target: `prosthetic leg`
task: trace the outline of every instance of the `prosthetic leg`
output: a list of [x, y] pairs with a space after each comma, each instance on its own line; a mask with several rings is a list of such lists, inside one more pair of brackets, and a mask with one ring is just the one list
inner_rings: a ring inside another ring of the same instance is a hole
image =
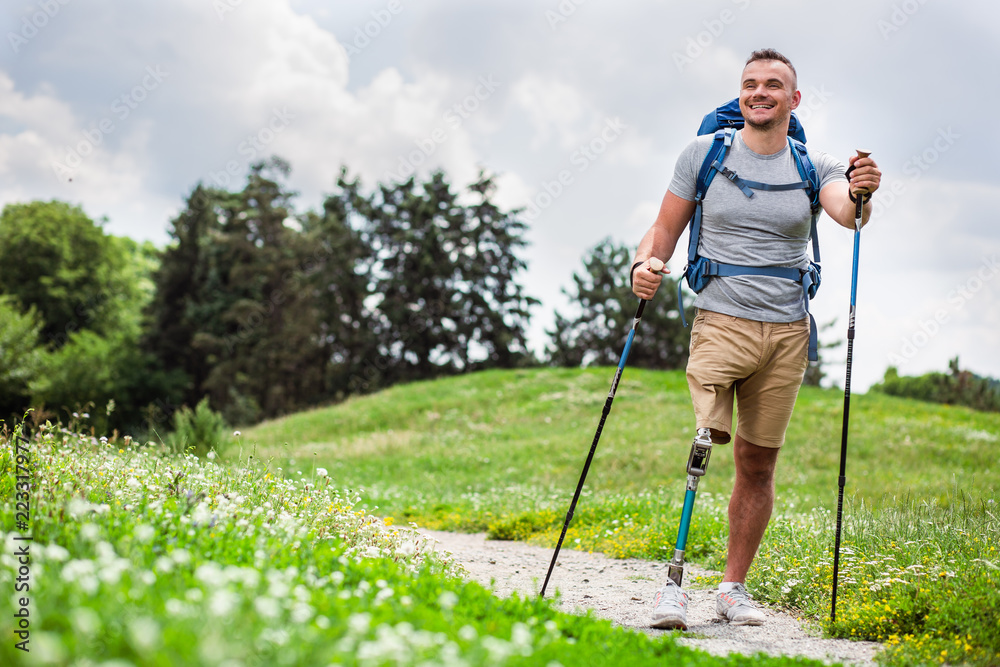
[[699, 428], [696, 437], [693, 442], [687, 466], [687, 480], [685, 497], [674, 554], [668, 569], [668, 577], [679, 586], [683, 584], [684, 554], [695, 497], [700, 478], [705, 475], [712, 449], [711, 432], [709, 428]]

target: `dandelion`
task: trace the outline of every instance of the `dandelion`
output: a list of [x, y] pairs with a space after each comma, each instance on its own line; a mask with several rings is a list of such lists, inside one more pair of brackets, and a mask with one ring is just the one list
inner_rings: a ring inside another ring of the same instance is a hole
[[239, 430], [235, 430], [233, 433], [233, 437], [239, 437], [241, 436], [241, 432]]
[[328, 475], [328, 471], [324, 468], [320, 467], [316, 469], [316, 475], [319, 477], [327, 477]]

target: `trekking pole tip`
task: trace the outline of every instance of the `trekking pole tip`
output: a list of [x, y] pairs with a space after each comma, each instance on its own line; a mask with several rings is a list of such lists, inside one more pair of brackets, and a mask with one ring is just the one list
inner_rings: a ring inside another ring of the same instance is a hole
[[661, 273], [664, 269], [664, 262], [659, 259], [660, 258], [652, 257], [649, 260], [650, 270], [654, 273]]

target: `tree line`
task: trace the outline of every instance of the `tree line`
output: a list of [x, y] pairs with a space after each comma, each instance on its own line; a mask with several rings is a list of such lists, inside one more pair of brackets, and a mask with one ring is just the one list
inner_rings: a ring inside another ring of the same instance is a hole
[[[230, 424], [247, 424], [400, 383], [478, 370], [546, 364], [568, 366], [616, 363], [636, 305], [627, 280], [632, 250], [607, 238], [589, 250], [566, 293], [573, 305], [567, 313], [556, 313], [549, 344], [539, 355], [529, 350], [525, 336], [538, 303], [522, 286], [526, 226], [520, 209], [502, 210], [492, 201], [495, 185], [487, 173], [460, 191], [442, 173], [367, 188], [345, 169], [319, 210], [295, 211], [287, 184], [289, 165], [276, 157], [253, 165], [241, 191], [197, 184], [168, 228], [170, 242], [163, 248], [108, 234], [79, 208], [59, 201], [10, 204], [0, 213], [0, 417], [12, 419], [34, 406], [36, 418], [64, 419], [86, 412], [98, 429], [148, 434], [167, 427], [175, 410], [205, 400]], [[668, 369], [686, 364], [688, 332], [680, 325], [675, 282], [667, 277], [654, 309], [647, 309], [640, 341], [629, 358], [632, 366]]]

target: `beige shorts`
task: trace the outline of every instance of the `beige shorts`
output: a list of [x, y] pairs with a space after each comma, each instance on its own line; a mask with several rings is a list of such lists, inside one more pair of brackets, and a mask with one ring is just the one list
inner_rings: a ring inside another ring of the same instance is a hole
[[809, 318], [789, 323], [771, 323], [754, 321], [709, 311], [699, 311], [692, 325], [687, 376], [698, 428], [711, 428], [714, 442], [722, 444], [730, 441], [735, 397], [738, 413], [737, 434], [751, 444], [777, 449], [782, 446], [799, 388], [808, 364]]

